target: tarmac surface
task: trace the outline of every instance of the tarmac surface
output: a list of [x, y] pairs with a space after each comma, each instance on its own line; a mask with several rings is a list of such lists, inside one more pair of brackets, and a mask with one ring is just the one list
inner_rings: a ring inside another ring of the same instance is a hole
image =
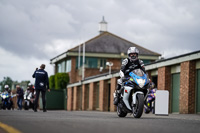
[[[16, 110], [0, 110], [0, 122], [9, 126], [8, 128], [12, 128], [16, 129], [16, 133], [19, 131], [22, 133], [67, 133], [123, 133], [144, 133], [142, 132], [154, 133], [200, 133], [200, 115], [196, 114], [170, 114], [167, 116], [162, 116], [151, 114], [143, 114], [141, 118], [139, 119], [134, 118], [133, 116], [129, 114], [124, 118], [119, 118], [115, 112], [109, 112], [87, 111], [53, 111], [41, 112], [43, 111], [34, 112], [31, 110], [27, 111], [23, 110], [22, 111]], [[0, 133], [6, 133], [5, 128], [2, 128], [0, 123]]]

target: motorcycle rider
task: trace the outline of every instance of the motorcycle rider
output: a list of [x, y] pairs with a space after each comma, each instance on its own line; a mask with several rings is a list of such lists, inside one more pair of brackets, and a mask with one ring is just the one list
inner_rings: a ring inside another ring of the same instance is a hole
[[36, 97], [35, 96], [35, 92], [34, 87], [31, 83], [29, 83], [27, 88], [28, 92], [29, 90], [31, 94], [32, 92], [32, 98]]
[[148, 112], [152, 111], [151, 105], [152, 106], [151, 104], [153, 100], [154, 101], [155, 100], [157, 88], [156, 88], [154, 83], [150, 80], [150, 84], [149, 91], [146, 101], [145, 105], [146, 105], [145, 109], [145, 113], [150, 113]]
[[24, 94], [24, 109], [27, 110], [30, 108], [34, 109], [34, 99], [35, 101], [34, 87], [31, 83], [29, 83], [27, 89]]
[[126, 70], [131, 68], [132, 66], [132, 70], [137, 69], [139, 68], [143, 70], [144, 73], [146, 73], [144, 66], [144, 65], [143, 61], [138, 58], [139, 50], [135, 47], [130, 47], [127, 52], [128, 58], [124, 59], [122, 62], [121, 68], [119, 74], [121, 78], [119, 80], [118, 78], [117, 84], [118, 82], [115, 93], [114, 94], [114, 105], [117, 105], [119, 101], [119, 99], [121, 92], [123, 89], [122, 87], [121, 89], [122, 82], [123, 84], [123, 79], [127, 78], [127, 77], [129, 73], [126, 73]]
[[[10, 88], [9, 85], [5, 85], [4, 87], [5, 91], [2, 93], [8, 93], [9, 97], [10, 106], [13, 110], [13, 102], [11, 96], [11, 90], [8, 88]], [[3, 99], [2, 98], [2, 100], [3, 100]]]
[[4, 87], [5, 91], [3, 92], [8, 92], [10, 95], [11, 92], [9, 88], [9, 85], [5, 85]]

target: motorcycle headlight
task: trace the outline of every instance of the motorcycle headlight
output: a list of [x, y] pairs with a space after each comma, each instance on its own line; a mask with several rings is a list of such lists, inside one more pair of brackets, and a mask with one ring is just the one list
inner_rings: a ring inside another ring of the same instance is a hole
[[136, 79], [137, 82], [141, 89], [142, 87], [143, 89], [143, 87], [145, 84], [145, 79]]
[[5, 97], [7, 96], [3, 95], [3, 99], [7, 98]]

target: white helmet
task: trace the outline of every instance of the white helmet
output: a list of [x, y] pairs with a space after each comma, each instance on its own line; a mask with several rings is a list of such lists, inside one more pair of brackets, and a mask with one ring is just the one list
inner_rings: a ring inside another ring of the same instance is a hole
[[[138, 59], [139, 50], [135, 47], [130, 47], [127, 52], [128, 58], [131, 60], [129, 61], [134, 61]], [[136, 56], [130, 56], [130, 54], [136, 54]]]
[[10, 87], [7, 85], [5, 85], [4, 88], [7, 89]]
[[32, 84], [30, 83], [28, 83], [28, 86], [32, 86]]

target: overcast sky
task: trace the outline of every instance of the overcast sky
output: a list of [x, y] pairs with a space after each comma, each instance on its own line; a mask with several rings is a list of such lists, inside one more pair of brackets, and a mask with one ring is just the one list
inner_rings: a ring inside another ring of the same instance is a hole
[[99, 23], [105, 15], [105, 19], [108, 23], [108, 31], [125, 39], [140, 45], [146, 48], [161, 54], [166, 58], [195, 51], [200, 50], [200, 0], [118, 0], [33, 0], [29, 1], [25, 0], [0, 0], [0, 82], [5, 77], [9, 76], [15, 81], [29, 80], [33, 83], [32, 75], [36, 67], [39, 67], [41, 63], [46, 63], [46, 69], [49, 74], [49, 76], [53, 74], [53, 66], [49, 64], [50, 59], [87, 40], [91, 39], [99, 34], [98, 29]]

